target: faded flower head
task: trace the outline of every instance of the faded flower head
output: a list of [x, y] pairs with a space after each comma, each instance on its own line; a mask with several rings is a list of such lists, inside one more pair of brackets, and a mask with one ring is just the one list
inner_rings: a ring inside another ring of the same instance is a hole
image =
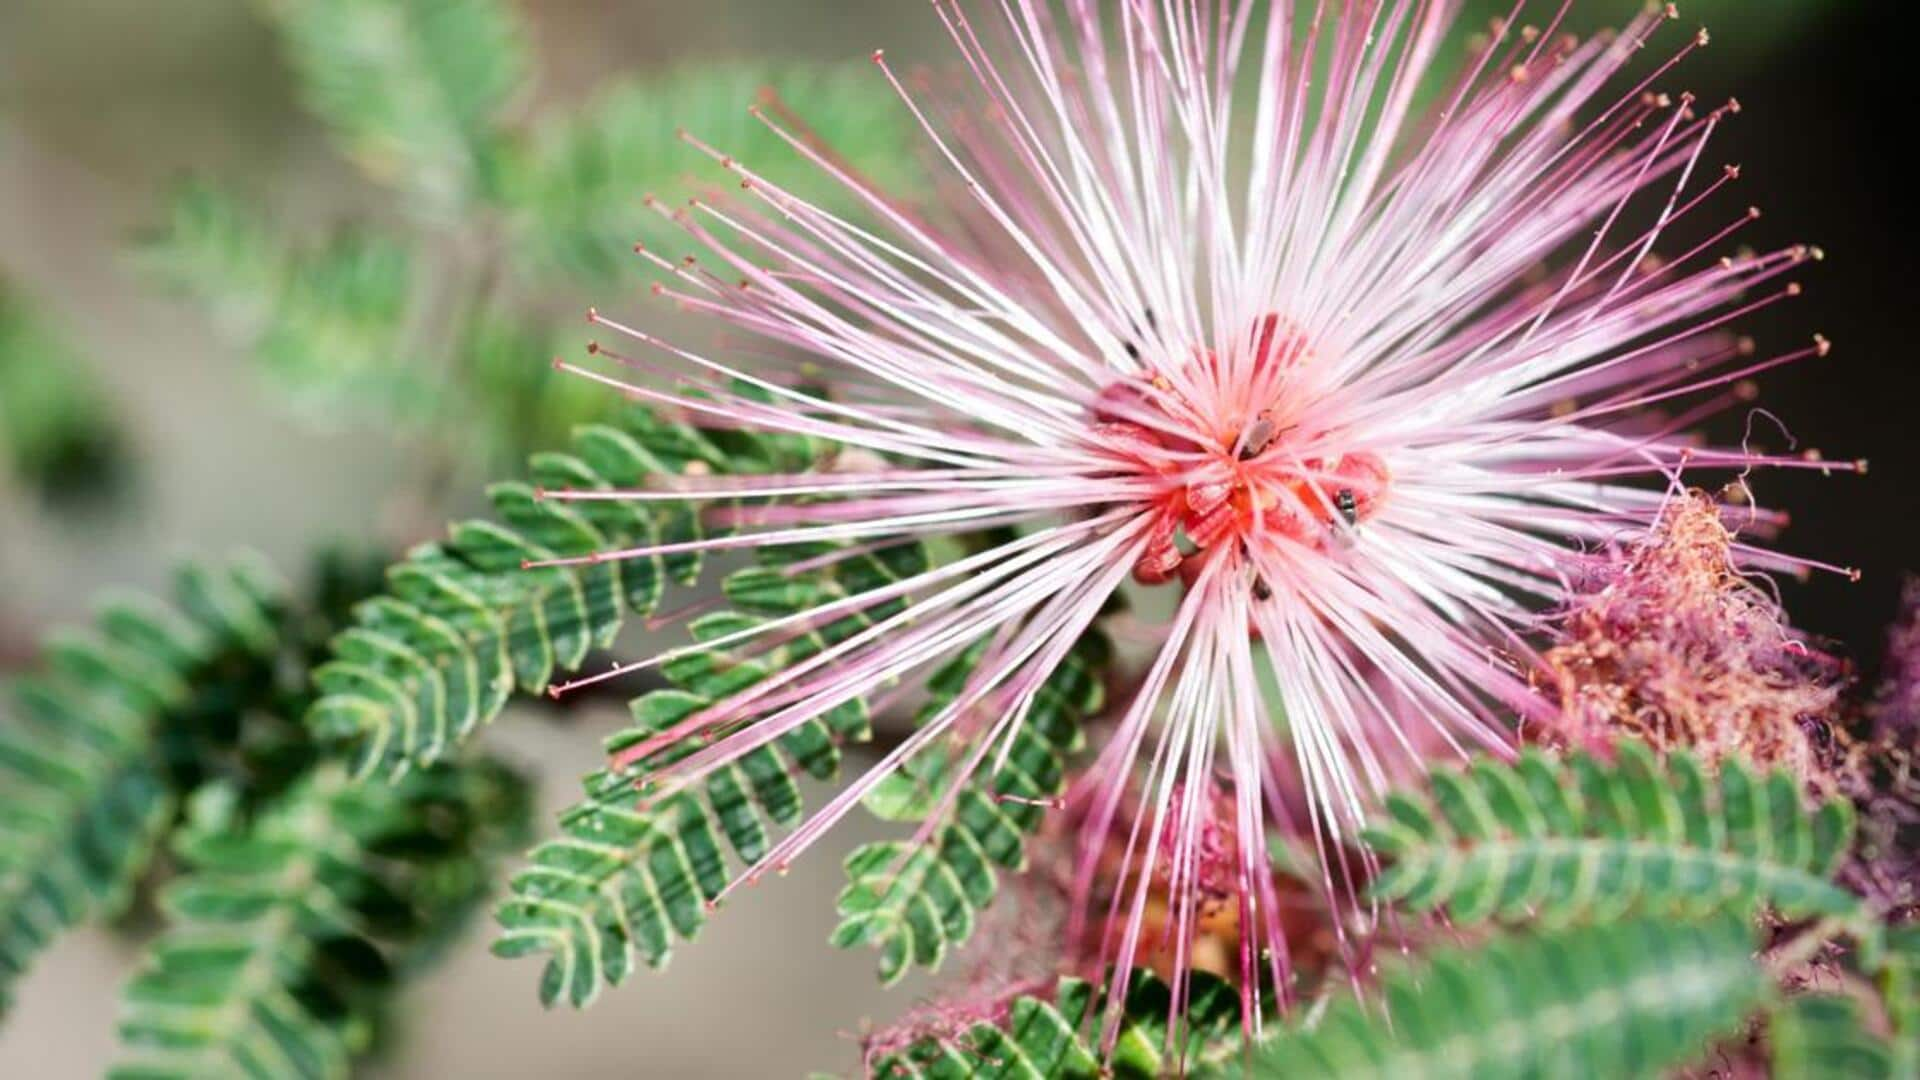
[[1735, 556], [1737, 539], [1725, 520], [1729, 513], [1701, 492], [1675, 496], [1652, 531], [1591, 571], [1589, 587], [1574, 599], [1558, 629], [1562, 640], [1543, 656], [1563, 713], [1557, 735], [1600, 745], [1622, 736], [1636, 738], [1660, 750], [1691, 748], [1711, 763], [1737, 755], [1762, 766], [1784, 768], [1816, 791], [1834, 793], [1846, 755], [1837, 712], [1846, 675], [1839, 662], [1820, 653], [1791, 631], [1775, 597], [1742, 571]]
[[[1672, 65], [1707, 42], [1657, 8], [1615, 34], [1580, 40], [1560, 30], [1565, 4], [1492, 28], [1458, 72], [1435, 67], [1453, 26], [1451, 4], [1408, 0], [1328, 5], [1013, 0], [1003, 5], [934, 4], [969, 78], [941, 93], [873, 58], [925, 134], [950, 199], [921, 213], [874, 189], [782, 119], [762, 117], [866, 207], [860, 222], [827, 212], [692, 138], [737, 180], [737, 190], [670, 211], [701, 255], [643, 252], [664, 274], [656, 293], [808, 360], [789, 378], [601, 318], [641, 346], [619, 372], [562, 367], [710, 423], [816, 437], [845, 449], [831, 469], [794, 475], [678, 480], [632, 498], [712, 500], [706, 520], [737, 532], [597, 557], [825, 543], [869, 551], [906, 536], [969, 535], [967, 554], [905, 580], [705, 644], [752, 650], [848, 613], [910, 597], [911, 606], [621, 752], [660, 791], [695, 782], [853, 697], [919, 674], [973, 644], [984, 653], [963, 691], [746, 873], [783, 866], [915, 754], [948, 754], [955, 781], [918, 837], [928, 842], [966, 777], [1003, 764], [1044, 680], [1127, 581], [1178, 588], [1179, 597], [1084, 783], [1069, 792], [1086, 832], [1072, 893], [1113, 931], [1099, 936], [1107, 963], [1167, 948], [1183, 970], [1203, 917], [1231, 902], [1239, 984], [1286, 983], [1282, 898], [1263, 838], [1271, 827], [1314, 839], [1324, 892], [1355, 901], [1367, 857], [1351, 840], [1388, 776], [1439, 752], [1505, 751], [1516, 716], [1551, 720], [1532, 632], [1580, 549], [1649, 527], [1682, 470], [1807, 464], [1699, 444], [1684, 429], [1740, 399], [1748, 375], [1827, 350], [1823, 340], [1765, 359], [1722, 332], [1729, 321], [1798, 293], [1790, 276], [1813, 248], [1726, 254], [1755, 214], [1720, 197], [1738, 174], [1706, 157], [1708, 139], [1737, 109], [1665, 91]], [[1105, 873], [1116, 833], [1124, 862], [1147, 871]], [[1784, 567], [1790, 561], [1736, 548], [1743, 562]]]

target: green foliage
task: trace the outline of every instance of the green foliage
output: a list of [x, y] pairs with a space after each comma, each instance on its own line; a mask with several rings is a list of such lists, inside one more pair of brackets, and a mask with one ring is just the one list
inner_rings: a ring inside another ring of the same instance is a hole
[[989, 1008], [956, 1007], [952, 1017], [931, 1019], [903, 1048], [888, 1043], [869, 1064], [872, 1077], [1072, 1077], [1169, 1075], [1369, 1078], [1426, 1077], [1661, 1076], [1705, 1059], [1714, 1047], [1747, 1038], [1754, 1017], [1767, 1016], [1774, 1075], [1782, 1077], [1902, 1077], [1914, 1075], [1914, 972], [1920, 969], [1920, 930], [1890, 931], [1880, 977], [1892, 1038], [1872, 1031], [1855, 999], [1814, 995], [1783, 996], [1775, 980], [1780, 961], [1828, 941], [1827, 922], [1810, 927], [1761, 961], [1749, 904], [1711, 902], [1684, 909], [1594, 911], [1579, 925], [1500, 929], [1476, 943], [1441, 949], [1389, 970], [1377, 987], [1283, 1017], [1250, 1051], [1238, 1049], [1239, 1000], [1231, 987], [1203, 974], [1196, 977], [1186, 1056], [1174, 1054], [1164, 1032], [1169, 1000], [1149, 975], [1147, 1009], [1130, 993], [1121, 1037], [1105, 1058], [1086, 1001], [1097, 991], [1067, 979], [1052, 1004], [1027, 994]]
[[1920, 1078], [1920, 925], [1908, 924], [1889, 931], [1879, 977], [1880, 988], [1892, 1030], [1896, 1076]]
[[1382, 990], [1384, 1010], [1350, 999], [1336, 1003], [1311, 1027], [1283, 1032], [1257, 1049], [1252, 1073], [1260, 1076], [1419, 1077], [1658, 1076], [1699, 1057], [1712, 1042], [1735, 1031], [1770, 992], [1770, 982], [1752, 956], [1755, 939], [1745, 920], [1723, 915], [1699, 921], [1675, 918], [1606, 923], [1527, 936], [1500, 937], [1481, 947], [1446, 950], [1430, 955], [1417, 969], [1388, 976]]
[[327, 124], [349, 155], [372, 176], [409, 192], [430, 212], [452, 217], [485, 188], [505, 105], [517, 94], [527, 66], [521, 30], [501, 0], [261, 0], [280, 31], [305, 101]]
[[10, 478], [53, 504], [71, 503], [78, 496], [97, 494], [113, 480], [122, 452], [106, 404], [71, 347], [49, 331], [25, 297], [0, 281], [0, 479]]
[[[862, 846], [845, 861], [849, 883], [838, 898], [839, 923], [830, 940], [840, 948], [869, 944], [881, 950], [880, 973], [884, 982], [894, 983], [913, 966], [938, 968], [948, 951], [970, 938], [980, 913], [998, 892], [997, 866], [1018, 872], [1026, 869], [1026, 839], [1043, 821], [1045, 804], [1064, 790], [1067, 757], [1084, 745], [1083, 720], [1101, 709], [1105, 691], [1100, 675], [1110, 653], [1105, 639], [1095, 631], [1082, 639], [1043, 683], [1000, 768], [982, 765], [953, 799], [950, 821], [941, 825], [930, 844], [882, 842]], [[898, 821], [923, 821], [938, 808], [958, 763], [942, 748], [929, 748], [880, 785], [866, 803], [880, 817]], [[926, 722], [962, 694], [984, 648], [977, 646], [960, 654], [928, 679], [929, 699], [918, 719]]]
[[516, 160], [505, 183], [521, 250], [534, 253], [540, 265], [599, 281], [614, 280], [639, 263], [631, 247], [637, 240], [679, 259], [692, 240], [643, 199], [657, 193], [677, 207], [671, 187], [683, 177], [705, 178], [707, 188], [736, 187], [739, 178], [680, 139], [681, 131], [740, 162], [767, 183], [842, 210], [855, 199], [748, 110], [756, 105], [788, 131], [827, 148], [829, 158], [891, 193], [911, 184], [909, 116], [871, 66], [825, 69], [709, 61], [608, 90], [583, 111], [539, 128]]
[[[650, 968], [666, 964], [675, 938], [694, 938], [730, 876], [726, 844], [741, 862], [755, 864], [767, 855], [773, 830], [789, 828], [801, 821], [802, 797], [797, 778], [831, 779], [838, 773], [841, 744], [871, 737], [866, 705], [858, 699], [842, 704], [715, 772], [704, 784], [642, 804], [645, 771], [695, 751], [703, 742], [690, 738], [634, 767], [605, 770], [586, 779], [587, 799], [562, 815], [562, 836], [538, 847], [512, 883], [513, 895], [496, 913], [504, 931], [494, 950], [504, 956], [548, 955], [540, 993], [549, 1004], [564, 996], [578, 1007], [590, 1003], [604, 983], [618, 984], [634, 970], [635, 955]], [[737, 608], [697, 618], [691, 628], [697, 642], [711, 642], [774, 618], [871, 591], [926, 570], [927, 552], [915, 541], [869, 550], [852, 549], [819, 566], [833, 548], [780, 548], [761, 551], [761, 564], [729, 574], [723, 589]], [[683, 719], [903, 610], [901, 600], [870, 605], [793, 636], [781, 634], [760, 651], [718, 647], [685, 651], [662, 666], [672, 687], [642, 696], [632, 703], [633, 726], [607, 739], [608, 754], [617, 754]]]
[[521, 314], [483, 305], [458, 329], [461, 336], [455, 353], [459, 385], [447, 388], [446, 397], [459, 393], [458, 402], [441, 402], [441, 416], [458, 415], [471, 427], [478, 452], [487, 461], [512, 462], [530, 447], [547, 448], [566, 445], [573, 430], [584, 422], [615, 422], [619, 414], [618, 399], [604, 386], [585, 379], [556, 376], [550, 361], [555, 356], [579, 349], [579, 342], [573, 325], [558, 330]]
[[[531, 499], [525, 488], [503, 487], [494, 494], [509, 527], [456, 526], [453, 543], [419, 552], [402, 570], [424, 563], [441, 579], [461, 572], [464, 594], [501, 598], [488, 620], [428, 609], [419, 612], [448, 625], [436, 652], [386, 600], [375, 603], [317, 677], [327, 692], [312, 716], [321, 730], [360, 738], [363, 768], [399, 768], [437, 753], [499, 707], [467, 708], [469, 671], [514, 671], [522, 688], [537, 691], [618, 629], [622, 604], [644, 613], [658, 602], [663, 575], [692, 581], [698, 561], [676, 556], [636, 564], [611, 560], [528, 574], [520, 562], [691, 537], [699, 525], [682, 504], [581, 501], [579, 518], [543, 519], [558, 504]], [[838, 774], [839, 744], [870, 737], [865, 706], [856, 699], [717, 770], [698, 788], [647, 801], [640, 790], [645, 773], [704, 745], [689, 738], [643, 764], [589, 776], [586, 800], [562, 816], [563, 836], [535, 850], [498, 914], [504, 932], [495, 950], [504, 955], [546, 954], [541, 997], [584, 1005], [637, 967], [665, 965], [676, 939], [694, 937], [729, 878], [729, 855], [750, 866], [766, 857], [774, 833], [801, 821], [800, 775], [827, 781]], [[933, 847], [875, 844], [855, 854], [834, 943], [880, 947], [883, 978], [896, 981], [912, 962], [931, 967], [968, 936], [999, 886], [994, 866], [1024, 869], [1027, 837], [1064, 781], [1066, 755], [1081, 747], [1080, 720], [1101, 707], [1106, 641], [1095, 633], [1079, 643], [1042, 687], [1004, 765], [970, 779]], [[706, 472], [788, 471], [808, 465], [818, 452], [808, 441], [663, 425], [636, 410], [625, 433], [605, 426], [581, 430], [577, 458], [536, 457], [535, 477], [552, 487], [629, 488], [697, 462]], [[917, 542], [839, 554], [831, 546], [763, 548], [757, 565], [729, 574], [722, 587], [735, 609], [702, 616], [690, 628], [701, 644], [896, 582], [927, 569], [927, 554]], [[613, 755], [903, 609], [896, 599], [848, 613], [825, 626], [782, 635], [757, 652], [718, 648], [683, 651], [660, 668], [671, 686], [633, 702], [634, 725], [606, 742]], [[871, 805], [899, 821], [931, 813], [952, 761], [932, 751], [883, 786]], [[971, 649], [933, 675], [924, 719], [960, 694], [980, 653]], [[621, 568], [646, 567], [637, 598]]]
[[192, 871], [165, 890], [161, 907], [170, 924], [129, 992], [124, 1034], [139, 1053], [125, 1076], [337, 1076], [370, 1043], [385, 988], [443, 946], [483, 896], [500, 849], [524, 843], [529, 815], [528, 789], [519, 777], [489, 762], [462, 762], [414, 772], [401, 786], [352, 786], [338, 765], [325, 763], [303, 726], [279, 718], [309, 701], [302, 668], [357, 576], [335, 562], [316, 605], [299, 605], [258, 561], [241, 558], [217, 567], [188, 564], [177, 573], [171, 604], [136, 595], [109, 597], [88, 629], [50, 635], [43, 669], [14, 686], [17, 707], [0, 728], [0, 982], [2, 992], [58, 931], [118, 909], [167, 850]]
[[1859, 898], [1830, 880], [1853, 835], [1852, 807], [1843, 801], [1827, 801], [1810, 813], [1799, 784], [1780, 771], [1761, 779], [1735, 759], [1723, 762], [1715, 778], [1691, 754], [1672, 754], [1662, 766], [1640, 742], [1620, 743], [1613, 765], [1584, 754], [1561, 761], [1530, 750], [1514, 766], [1481, 759], [1468, 770], [1435, 770], [1430, 796], [1390, 795], [1386, 819], [1368, 835], [1372, 845], [1392, 863], [1373, 888], [1376, 895], [1422, 910], [1443, 908], [1459, 923], [1535, 916], [1549, 924], [1612, 917], [1624, 911], [1750, 911], [1763, 902], [1790, 918], [1825, 916], [1856, 920], [1864, 910]]
[[1807, 995], [1790, 1000], [1773, 1013], [1769, 1026], [1773, 1076], [1795, 1080], [1868, 1080], [1914, 1075], [1909, 1058], [1906, 1071], [1896, 1073], [1896, 1048], [1864, 1029], [1858, 1004], [1850, 999], [1821, 995]]
[[119, 1029], [133, 1057], [112, 1075], [145, 1080], [210, 1076], [341, 1077], [373, 1041], [380, 997], [423, 949], [446, 937], [485, 889], [489, 856], [525, 832], [527, 805], [520, 779], [494, 766], [445, 765], [416, 772], [399, 785], [355, 785], [337, 768], [322, 767], [251, 821], [238, 820], [217, 789], [203, 794], [197, 804], [213, 806], [176, 844], [191, 872], [168, 887], [161, 900], [171, 926], [152, 946], [145, 966], [127, 987]]
[[201, 184], [188, 184], [175, 191], [166, 225], [146, 238], [137, 253], [141, 262], [164, 280], [208, 303], [229, 333], [257, 355], [265, 372], [308, 414], [321, 418], [346, 410], [398, 416], [426, 413], [430, 372], [402, 358], [414, 269], [408, 248], [389, 236], [362, 230], [341, 230], [319, 244], [288, 241], [268, 228], [234, 198]]
[[[1596, 1075], [1651, 1078], [1702, 1058], [1715, 1042], [1742, 1031], [1750, 1015], [1774, 999], [1771, 979], [1754, 957], [1755, 937], [1745, 921], [1722, 913], [1700, 919], [1627, 920], [1533, 934], [1507, 934], [1476, 945], [1443, 950], [1388, 975], [1378, 992], [1295, 1013], [1243, 1057], [1238, 993], [1229, 983], [1197, 973], [1178, 1039], [1169, 1039], [1170, 992], [1149, 972], [1135, 972], [1111, 1053], [1101, 1053], [1101, 991], [1079, 979], [1063, 979], [1050, 999], [1031, 994], [931, 1021], [903, 1047], [887, 1047], [869, 1062], [869, 1076], [947, 1078], [987, 1076], [1034, 1078], [1152, 1077], [1170, 1075], [1367, 1078]], [[1779, 1076], [1887, 1076], [1888, 1050], [1861, 1032], [1849, 1002], [1817, 997], [1790, 1000], [1773, 1022]]]
[[[388, 593], [363, 602], [333, 645], [333, 658], [312, 673], [320, 693], [308, 721], [324, 739], [354, 744], [360, 772], [391, 772], [432, 761], [498, 715], [515, 685], [530, 693], [545, 691], [558, 673], [577, 670], [592, 648], [608, 646], [629, 612], [645, 615], [656, 609], [669, 576], [690, 584], [699, 573], [698, 553], [593, 561], [576, 566], [523, 569], [523, 563], [698, 538], [700, 519], [686, 503], [542, 499], [537, 488], [506, 482], [489, 489], [501, 521], [476, 520], [455, 524], [445, 542], [421, 546], [388, 571]], [[776, 438], [732, 437], [726, 448], [709, 434], [635, 408], [614, 424], [584, 426], [576, 432], [570, 454], [542, 453], [531, 459], [532, 478], [543, 487], [598, 490], [636, 488], [694, 465], [711, 473], [803, 468], [813, 460], [811, 443]]]
[[283, 602], [282, 588], [254, 562], [242, 559], [223, 569], [188, 566], [178, 575], [174, 607], [133, 595], [106, 600], [88, 630], [55, 633], [47, 642], [45, 669], [14, 684], [15, 713], [0, 730], [0, 898], [0, 995], [56, 933], [121, 905], [172, 819], [183, 717], [194, 716], [205, 678], [233, 656], [255, 664], [279, 645], [278, 614]]
[[1081, 979], [1062, 978], [1048, 997], [1020, 993], [993, 1015], [962, 1022], [937, 1023], [900, 1049], [888, 1051], [869, 1063], [869, 1075], [879, 1080], [906, 1078], [941, 1080], [988, 1077], [1078, 1080], [1112, 1077], [1122, 1080], [1148, 1080], [1185, 1071], [1235, 1049], [1240, 1027], [1240, 1000], [1235, 987], [1207, 973], [1195, 973], [1176, 1037], [1167, 1029], [1173, 999], [1171, 988], [1149, 970], [1133, 972], [1111, 1054], [1101, 1054], [1101, 1034], [1106, 1012], [1104, 991]]
[[780, 114], [793, 104], [788, 126], [832, 146], [833, 159], [900, 192], [909, 157], [907, 116], [872, 70], [703, 63], [639, 83], [616, 83], [578, 112], [531, 118], [515, 114], [530, 72], [524, 30], [507, 0], [259, 0], [281, 37], [302, 97], [371, 180], [409, 195], [395, 221], [320, 228], [319, 240], [283, 233], [202, 184], [190, 187], [172, 203], [167, 226], [143, 248], [144, 259], [166, 278], [204, 300], [312, 421], [337, 423], [346, 417], [430, 434], [429, 475], [480, 454], [490, 464], [555, 440], [575, 424], [602, 420], [613, 410], [611, 394], [553, 376], [544, 363], [561, 335], [551, 313], [579, 309], [581, 288], [616, 281], [620, 268], [642, 266], [631, 243], [680, 233], [641, 203], [644, 193], [658, 191], [677, 204], [681, 181], [694, 174], [726, 178], [704, 155], [672, 138], [682, 124], [791, 190], [844, 210], [855, 200], [746, 112], [755, 101]]

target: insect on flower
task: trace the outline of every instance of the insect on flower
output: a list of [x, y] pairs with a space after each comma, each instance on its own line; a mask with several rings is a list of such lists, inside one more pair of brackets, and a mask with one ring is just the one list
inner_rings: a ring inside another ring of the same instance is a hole
[[[794, 475], [686, 479], [624, 497], [712, 501], [707, 519], [734, 532], [595, 557], [828, 543], [869, 551], [899, 537], [963, 534], [991, 540], [913, 577], [707, 643], [750, 650], [806, 626], [909, 597], [912, 605], [619, 753], [656, 792], [688, 785], [854, 697], [920, 674], [966, 647], [985, 648], [964, 690], [744, 874], [783, 867], [906, 761], [937, 746], [956, 749], [956, 778], [999, 767], [1045, 679], [1128, 580], [1177, 587], [1180, 599], [1082, 783], [1067, 792], [1092, 839], [1076, 873], [1083, 908], [1118, 827], [1136, 883], [1084, 919], [1113, 919], [1103, 960], [1121, 972], [1148, 947], [1182, 956], [1200, 911], [1230, 882], [1242, 989], [1288, 983], [1285, 937], [1264, 835], [1287, 829], [1318, 844], [1323, 891], [1356, 905], [1368, 858], [1354, 838], [1374, 795], [1433, 756], [1509, 748], [1516, 723], [1554, 717], [1535, 685], [1536, 623], [1585, 545], [1647, 528], [1686, 470], [1837, 466], [1699, 443], [1687, 429], [1744, 398], [1751, 375], [1826, 351], [1825, 341], [1756, 361], [1728, 323], [1799, 293], [1789, 276], [1818, 250], [1804, 246], [1722, 256], [1755, 213], [1719, 208], [1738, 171], [1706, 163], [1709, 138], [1735, 111], [1661, 89], [1676, 63], [1707, 42], [1657, 7], [1615, 33], [1581, 40], [1561, 30], [1568, 4], [1520, 5], [1453, 68], [1439, 65], [1455, 6], [1435, 0], [1333, 3], [935, 3], [966, 76], [940, 92], [872, 57], [923, 133], [950, 200], [924, 213], [872, 187], [782, 115], [755, 113], [861, 203], [858, 217], [828, 212], [688, 135], [738, 180], [737, 191], [671, 211], [700, 258], [643, 253], [663, 273], [657, 294], [808, 358], [806, 383], [770, 376], [602, 317], [640, 346], [620, 373], [564, 363], [562, 368], [708, 423], [813, 437], [846, 449], [834, 468]], [[1746, 566], [1800, 570], [1817, 565], [1741, 545]], [[1170, 916], [1147, 930], [1148, 887], [1162, 893]], [[951, 807], [955, 783], [919, 833], [924, 842]]]

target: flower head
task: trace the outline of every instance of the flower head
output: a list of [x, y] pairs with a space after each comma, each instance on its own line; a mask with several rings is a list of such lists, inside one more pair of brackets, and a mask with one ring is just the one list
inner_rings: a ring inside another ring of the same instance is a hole
[[[711, 499], [728, 536], [599, 556], [962, 534], [985, 539], [962, 556], [908, 579], [712, 643], [749, 647], [799, 626], [910, 597], [911, 606], [622, 752], [621, 763], [658, 763], [654, 783], [687, 784], [844, 702], [978, 644], [985, 650], [964, 690], [765, 858], [780, 867], [913, 755], [946, 746], [960, 778], [1003, 762], [1045, 679], [1127, 582], [1177, 584], [1179, 600], [1083, 783], [1070, 790], [1088, 838], [1076, 878], [1088, 907], [1117, 829], [1134, 872], [1112, 899], [1106, 961], [1135, 957], [1160, 933], [1181, 967], [1198, 920], [1231, 898], [1240, 984], [1285, 983], [1285, 934], [1264, 835], [1280, 827], [1319, 845], [1324, 892], [1355, 898], [1368, 856], [1351, 839], [1387, 779], [1434, 754], [1507, 748], [1516, 719], [1550, 721], [1532, 629], [1588, 546], [1647, 528], [1683, 471], [1810, 463], [1702, 445], [1683, 432], [1700, 417], [1744, 399], [1749, 375], [1828, 350], [1824, 339], [1764, 360], [1724, 331], [1730, 320], [1798, 293], [1789, 276], [1815, 248], [1722, 255], [1757, 213], [1719, 206], [1738, 170], [1707, 165], [1704, 147], [1738, 106], [1707, 107], [1658, 85], [1706, 36], [1680, 31], [1656, 63], [1636, 67], [1673, 12], [1650, 10], [1617, 34], [1581, 40], [1560, 31], [1566, 4], [1496, 26], [1455, 75], [1438, 70], [1454, 7], [1438, 0], [1297, 4], [1011, 0], [999, 5], [934, 4], [968, 75], [962, 88], [936, 93], [874, 53], [879, 73], [922, 127], [949, 199], [923, 212], [878, 191], [781, 118], [761, 117], [865, 206], [859, 220], [830, 213], [689, 136], [737, 179], [738, 191], [670, 210], [701, 254], [642, 253], [664, 272], [656, 293], [807, 358], [803, 378], [774, 377], [604, 318], [642, 347], [617, 359], [640, 376], [562, 366], [707, 422], [816, 437], [848, 450], [830, 472], [678, 484], [634, 498]], [[1736, 544], [1744, 563], [1787, 567], [1792, 561]]]
[[1774, 597], [1740, 572], [1732, 551], [1737, 540], [1719, 507], [1699, 492], [1675, 497], [1650, 533], [1598, 568], [1559, 624], [1560, 640], [1543, 657], [1564, 714], [1559, 733], [1570, 739], [1604, 744], [1625, 735], [1662, 750], [1690, 748], [1712, 763], [1734, 755], [1763, 766], [1784, 768], [1810, 788], [1831, 795], [1840, 784], [1845, 733], [1837, 727], [1845, 670], [1791, 631]]

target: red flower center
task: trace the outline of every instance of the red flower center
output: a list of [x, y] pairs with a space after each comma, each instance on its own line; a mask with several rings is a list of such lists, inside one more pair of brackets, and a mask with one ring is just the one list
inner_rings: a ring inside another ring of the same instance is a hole
[[[1177, 573], [1194, 574], [1212, 553], [1238, 546], [1298, 544], [1316, 550], [1373, 515], [1390, 477], [1380, 456], [1365, 452], [1303, 456], [1266, 409], [1215, 434], [1182, 433], [1193, 426], [1190, 411], [1175, 407], [1179, 392], [1168, 379], [1128, 379], [1107, 387], [1094, 407], [1093, 434], [1097, 443], [1123, 460], [1127, 467], [1157, 481], [1150, 501], [1154, 516], [1146, 548], [1134, 566], [1134, 578], [1146, 584], [1164, 583]], [[1256, 386], [1280, 386], [1286, 372], [1311, 356], [1303, 341], [1275, 315], [1261, 319], [1253, 336], [1254, 355], [1248, 382]], [[1218, 383], [1222, 376], [1216, 354], [1209, 350], [1196, 357], [1194, 377]]]

